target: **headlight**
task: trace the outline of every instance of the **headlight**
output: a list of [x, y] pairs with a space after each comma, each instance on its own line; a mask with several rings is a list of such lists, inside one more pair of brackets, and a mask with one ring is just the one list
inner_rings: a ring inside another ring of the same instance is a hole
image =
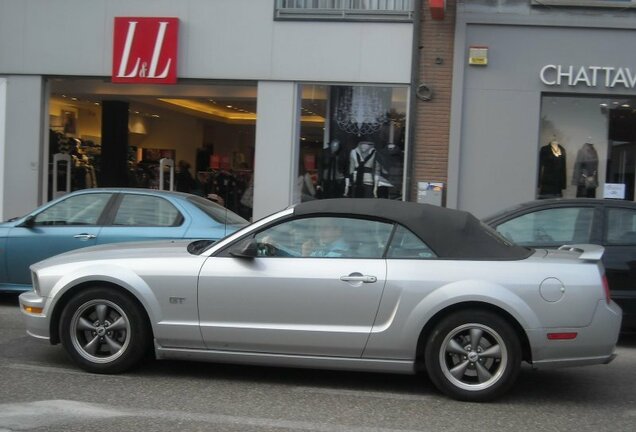
[[40, 295], [40, 290], [39, 281], [36, 273], [35, 272], [31, 272], [32, 285], [34, 290], [37, 295]]

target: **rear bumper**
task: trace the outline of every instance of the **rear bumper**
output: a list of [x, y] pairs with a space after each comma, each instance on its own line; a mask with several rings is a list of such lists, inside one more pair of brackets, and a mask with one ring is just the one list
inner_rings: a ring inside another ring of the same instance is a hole
[[[616, 303], [612, 302], [608, 305], [604, 300], [599, 300], [591, 324], [585, 327], [569, 328], [550, 328], [536, 329], [527, 332], [532, 346], [532, 365], [536, 368], [550, 368], [599, 364], [606, 364], [610, 362], [616, 357], [615, 349], [621, 327], [622, 311]], [[576, 338], [567, 340], [548, 340], [547, 333], [576, 333]]]
[[617, 292], [619, 293], [612, 292], [612, 298], [621, 308], [623, 312], [622, 331], [636, 331], [636, 291], [630, 291], [628, 292]]
[[[50, 340], [50, 336], [49, 317], [47, 316], [46, 301], [47, 299], [38, 295], [33, 291], [29, 291], [21, 294], [19, 297], [20, 308], [25, 318], [27, 334], [38, 339]], [[43, 313], [32, 313], [26, 311], [26, 307], [41, 308]]]

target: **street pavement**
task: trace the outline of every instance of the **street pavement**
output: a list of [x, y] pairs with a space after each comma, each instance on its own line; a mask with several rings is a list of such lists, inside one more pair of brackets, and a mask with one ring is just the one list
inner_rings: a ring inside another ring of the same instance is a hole
[[53, 346], [26, 336], [22, 317], [17, 306], [17, 295], [0, 295], [0, 431], [320, 431], [386, 432], [409, 431], [636, 431], [636, 335], [623, 336], [618, 347], [618, 358], [608, 365], [546, 371], [535, 371], [525, 366], [516, 385], [510, 393], [496, 402], [481, 404], [457, 402], [439, 394], [425, 376], [413, 376], [256, 367], [173, 361], [152, 361], [129, 373], [111, 376], [91, 374], [82, 371], [71, 363], [60, 346]]

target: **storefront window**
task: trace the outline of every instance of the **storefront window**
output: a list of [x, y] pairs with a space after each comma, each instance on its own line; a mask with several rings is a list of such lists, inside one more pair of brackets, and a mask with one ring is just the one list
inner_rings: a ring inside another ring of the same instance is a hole
[[580, 197], [615, 198], [634, 201], [636, 175], [636, 99], [625, 97], [585, 97], [554, 95], [545, 95], [542, 99], [537, 198], [565, 197], [570, 198]]
[[298, 180], [295, 186], [296, 195], [295, 202], [317, 199], [342, 197], [403, 199], [404, 185], [406, 113], [407, 109], [407, 87], [303, 85], [302, 90], [302, 99]]
[[[171, 189], [169, 172], [164, 173], [164, 185], [160, 185], [160, 159], [172, 160], [167, 169], [175, 169], [172, 189], [205, 197], [220, 203], [249, 220], [252, 213], [252, 205], [256, 112], [256, 83], [194, 83], [175, 86], [168, 89], [158, 86], [151, 88], [133, 85], [104, 84], [101, 80], [81, 79], [52, 79], [49, 109], [49, 200], [73, 190], [105, 186], [125, 186], [158, 189]], [[113, 100], [118, 102], [124, 117], [122, 136], [128, 139], [105, 140], [104, 129], [107, 107]], [[110, 150], [111, 158], [105, 162], [105, 150]], [[120, 165], [123, 169], [115, 172]]]

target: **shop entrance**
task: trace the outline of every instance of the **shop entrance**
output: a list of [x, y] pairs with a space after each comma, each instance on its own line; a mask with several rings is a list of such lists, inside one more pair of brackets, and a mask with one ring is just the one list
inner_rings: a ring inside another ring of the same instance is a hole
[[[47, 179], [49, 200], [73, 190], [94, 187], [126, 186], [159, 189], [170, 189], [197, 194], [222, 202], [226, 207], [249, 219], [252, 213], [251, 195], [254, 160], [257, 86], [255, 82], [224, 83], [195, 81], [172, 86], [118, 85], [93, 79], [50, 79], [49, 113], [48, 168]], [[160, 170], [164, 164], [168, 171], [172, 165], [175, 171], [174, 182], [170, 184], [170, 176], [167, 172], [162, 177]]]
[[612, 183], [625, 185], [625, 200], [634, 201], [636, 177], [635, 175], [636, 165], [636, 98], [618, 101], [619, 103], [613, 104], [613, 109], [608, 106], [609, 114], [609, 136], [610, 154], [607, 163], [607, 180]]

